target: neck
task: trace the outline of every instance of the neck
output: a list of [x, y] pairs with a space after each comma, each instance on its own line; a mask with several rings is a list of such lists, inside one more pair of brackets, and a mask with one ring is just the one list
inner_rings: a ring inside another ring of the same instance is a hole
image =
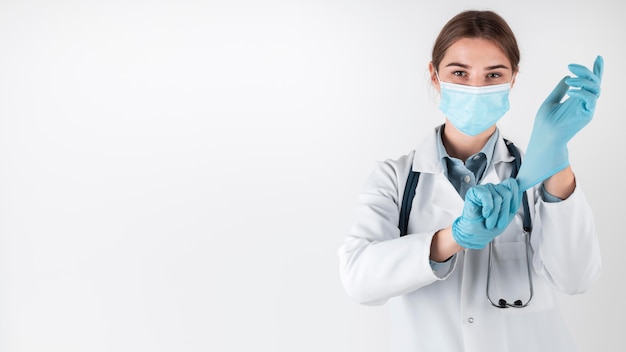
[[457, 129], [446, 119], [442, 136], [442, 141], [448, 154], [453, 157], [461, 160], [465, 160], [470, 156], [479, 152], [485, 145], [491, 136], [495, 131], [496, 127], [495, 125], [475, 136], [470, 136], [463, 133]]

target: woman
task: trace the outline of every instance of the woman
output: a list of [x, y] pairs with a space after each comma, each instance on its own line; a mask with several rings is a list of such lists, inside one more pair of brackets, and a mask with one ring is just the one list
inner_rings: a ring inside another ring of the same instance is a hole
[[[517, 179], [511, 178], [519, 155], [505, 141], [495, 123], [508, 109], [508, 94], [516, 79], [520, 55], [514, 35], [504, 20], [491, 11], [467, 11], [455, 16], [444, 26], [435, 43], [429, 69], [432, 84], [441, 95], [440, 107], [446, 118], [413, 152], [398, 159], [379, 163], [360, 194], [353, 227], [339, 251], [342, 281], [348, 294], [363, 305], [378, 305], [388, 302], [392, 318], [391, 351], [575, 351], [556, 304], [553, 290], [574, 294], [584, 292], [596, 281], [601, 271], [599, 247], [592, 214], [567, 159], [567, 141], [591, 119], [598, 95], [603, 60], [598, 56], [593, 72], [580, 65], [569, 65], [576, 77], [567, 77], [560, 82], [539, 110], [526, 154]], [[401, 236], [399, 228], [401, 206], [410, 171], [419, 173], [405, 236]], [[521, 202], [526, 193], [531, 225], [526, 223]], [[524, 227], [531, 227], [531, 235], [525, 234]], [[561, 102], [566, 92], [570, 98]]]

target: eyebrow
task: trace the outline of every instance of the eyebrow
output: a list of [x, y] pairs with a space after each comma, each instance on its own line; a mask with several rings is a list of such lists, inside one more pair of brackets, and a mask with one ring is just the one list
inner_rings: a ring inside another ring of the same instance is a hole
[[450, 63], [445, 66], [447, 67], [456, 66], [464, 68], [469, 68], [470, 66], [465, 64], [453, 62]]
[[[501, 64], [496, 64], [498, 65], [494, 65], [485, 67], [485, 69], [489, 70], [500, 69], [508, 69], [510, 68], [505, 65]], [[462, 68], [466, 68], [466, 69], [470, 67], [469, 65], [455, 62], [452, 62], [448, 64], [447, 63], [446, 67], [457, 66]]]
[[505, 65], [501, 64], [497, 64], [499, 65], [495, 65], [486, 67], [487, 70], [502, 69], [508, 69], [510, 68]]

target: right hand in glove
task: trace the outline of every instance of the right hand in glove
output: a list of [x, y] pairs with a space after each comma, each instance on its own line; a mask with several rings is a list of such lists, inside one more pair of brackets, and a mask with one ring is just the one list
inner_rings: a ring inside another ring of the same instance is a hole
[[479, 249], [484, 248], [487, 244], [504, 231], [514, 217], [521, 203], [522, 194], [519, 189], [518, 183], [515, 179], [509, 178], [497, 185], [491, 184], [481, 185], [473, 187], [466, 193], [464, 209], [462, 215], [453, 222], [452, 229], [452, 235], [455, 241], [464, 248]]

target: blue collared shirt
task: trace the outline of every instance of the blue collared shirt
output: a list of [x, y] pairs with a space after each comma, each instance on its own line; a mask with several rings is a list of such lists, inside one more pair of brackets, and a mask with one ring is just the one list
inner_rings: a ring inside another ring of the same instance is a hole
[[466, 193], [470, 188], [479, 184], [483, 177], [487, 168], [491, 163], [494, 150], [499, 133], [498, 129], [494, 132], [485, 145], [479, 152], [470, 156], [464, 161], [450, 156], [443, 145], [442, 135], [443, 127], [438, 130], [437, 146], [445, 175], [460, 195], [463, 200]]

